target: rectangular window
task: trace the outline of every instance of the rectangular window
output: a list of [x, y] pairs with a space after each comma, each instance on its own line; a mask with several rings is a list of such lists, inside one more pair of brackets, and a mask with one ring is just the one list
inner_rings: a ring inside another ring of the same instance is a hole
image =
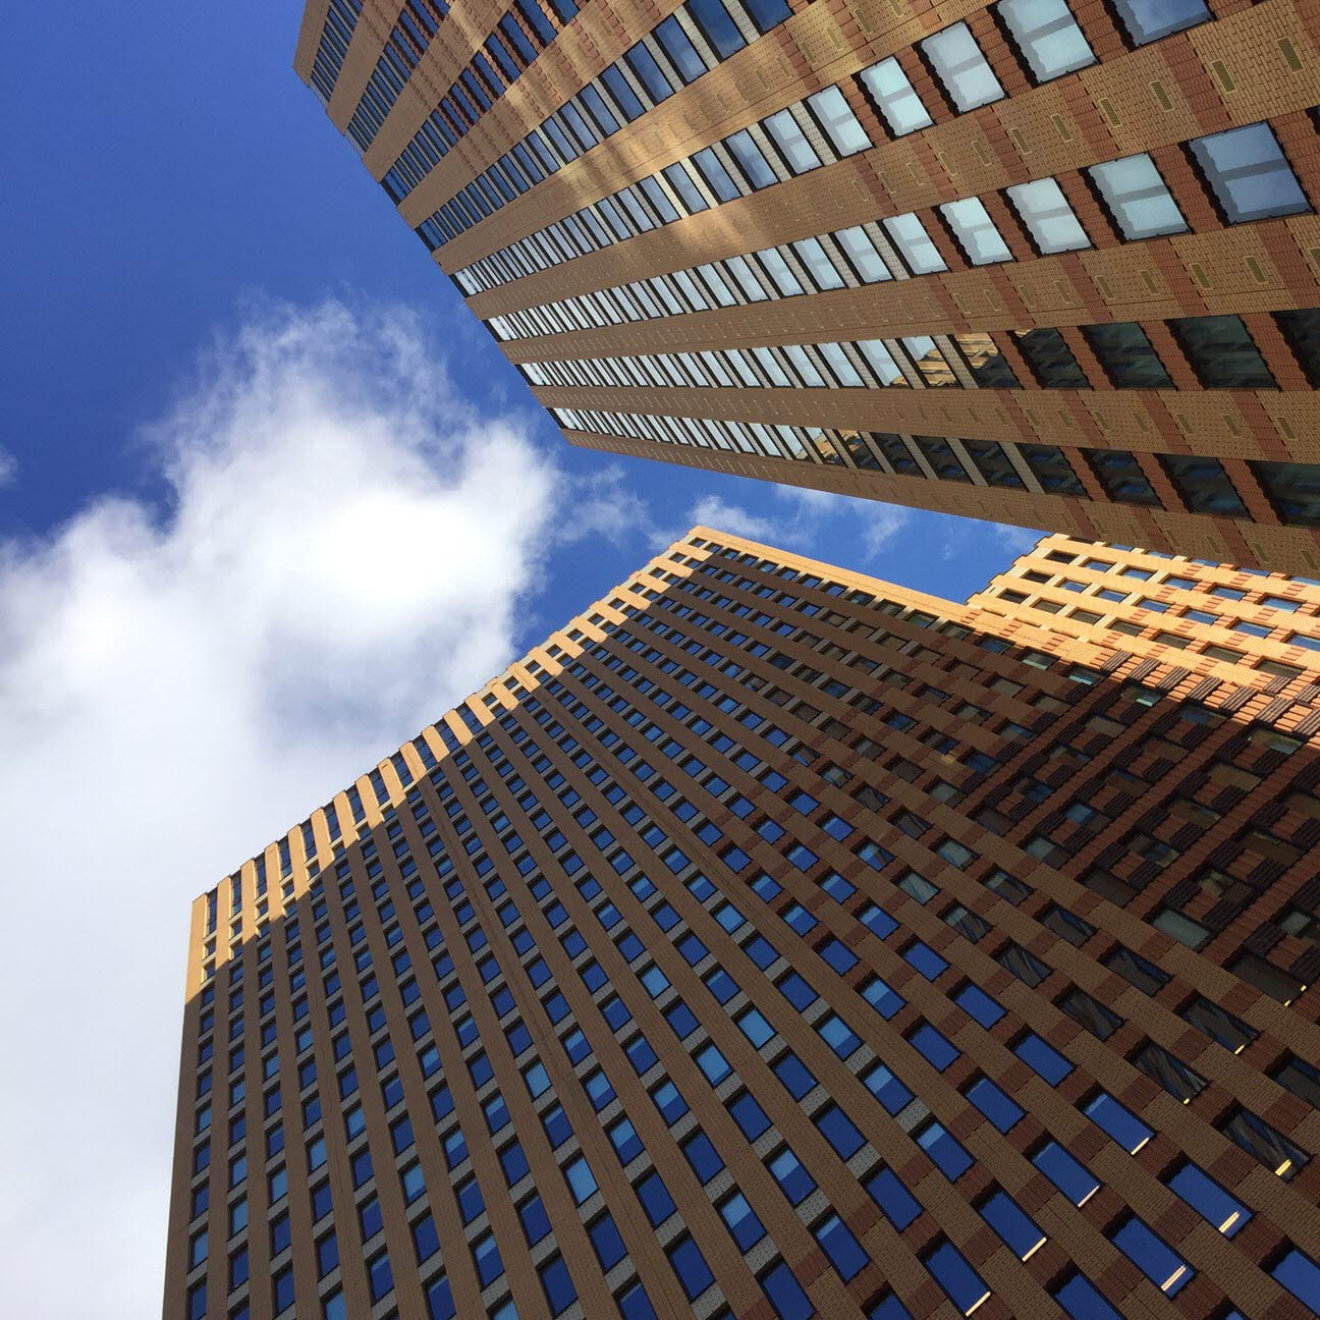
[[1188, 149], [1215, 196], [1228, 222], [1234, 224], [1310, 211], [1311, 207], [1270, 126], [1264, 122], [1198, 138], [1188, 143]]
[[933, 120], [903, 70], [897, 58], [891, 57], [862, 70], [858, 76], [872, 103], [896, 138], [930, 126]]
[[1004, 90], [966, 23], [958, 22], [919, 43], [920, 48], [953, 104], [961, 114], [1004, 97]]

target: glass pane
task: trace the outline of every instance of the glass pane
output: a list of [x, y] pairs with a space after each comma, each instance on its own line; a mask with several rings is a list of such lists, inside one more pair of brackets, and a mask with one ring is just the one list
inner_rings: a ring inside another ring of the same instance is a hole
[[891, 57], [862, 70], [858, 75], [876, 107], [894, 134], [900, 136], [929, 126], [934, 122], [896, 59]]
[[1057, 182], [1052, 177], [1029, 183], [1008, 187], [1007, 193], [1040, 252], [1044, 255], [1090, 247], [1090, 239], [1068, 202]]
[[1006, 94], [966, 23], [961, 21], [919, 43], [957, 110], [964, 112], [1000, 99]]
[[1038, 81], [1044, 82], [1095, 62], [1095, 55], [1064, 0], [1001, 0], [998, 11]]
[[1130, 240], [1186, 231], [1187, 224], [1151, 157], [1146, 152], [1091, 167], [1088, 171], [1113, 219], [1123, 236]]
[[1012, 254], [980, 199], [975, 197], [941, 205], [939, 209], [971, 262], [976, 265], [980, 265], [1012, 260]]
[[1311, 208], [1270, 127], [1260, 123], [1201, 138], [1189, 143], [1189, 149], [1204, 173], [1230, 224], [1307, 211]]

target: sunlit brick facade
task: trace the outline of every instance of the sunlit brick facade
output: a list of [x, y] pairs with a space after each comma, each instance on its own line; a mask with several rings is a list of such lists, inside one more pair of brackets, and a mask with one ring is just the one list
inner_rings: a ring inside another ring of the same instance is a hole
[[308, 0], [295, 61], [340, 129], [575, 445], [1237, 563], [1320, 576], [1320, 219], [1320, 137], [1320, 8], [1308, 0], [997, 0], [990, 4], [871, 0], [546, 0], [448, 5], [447, 0]]
[[1097, 1317], [1304, 1320], [1320, 1298], [1320, 1009], [1320, 888], [1313, 856], [1320, 832], [1320, 585], [1051, 536], [964, 606], [699, 527], [193, 905], [165, 1320], [544, 1320], [545, 1316], [749, 1320]]

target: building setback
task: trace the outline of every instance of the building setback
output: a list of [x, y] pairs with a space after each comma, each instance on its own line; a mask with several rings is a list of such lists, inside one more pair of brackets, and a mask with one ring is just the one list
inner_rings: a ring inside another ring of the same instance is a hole
[[700, 527], [193, 904], [164, 1317], [168, 1320], [537, 1320], [978, 1317], [1305, 1320], [1320, 1303], [1319, 883], [1313, 855], [1320, 833], [1320, 585], [1051, 536], [963, 606]]
[[1320, 288], [1319, 7], [1308, 0], [1109, 0], [998, 0], [988, 5], [876, 0], [596, 0], [464, 0], [308, 0], [294, 65], [574, 445], [1232, 562], [1320, 576]]

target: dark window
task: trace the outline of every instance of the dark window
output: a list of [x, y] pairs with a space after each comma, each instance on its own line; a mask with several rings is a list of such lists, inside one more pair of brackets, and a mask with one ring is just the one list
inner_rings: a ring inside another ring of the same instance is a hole
[[1320, 309], [1303, 309], [1274, 313], [1275, 321], [1288, 343], [1298, 363], [1311, 385], [1320, 387]]
[[1136, 322], [1116, 323], [1080, 327], [1082, 331], [1114, 388], [1173, 388], [1173, 382], [1145, 333]]
[[871, 438], [897, 474], [924, 477], [924, 473], [900, 436], [894, 433], [871, 433]]
[[966, 365], [980, 388], [1020, 388], [1020, 383], [990, 334], [980, 332], [956, 334], [953, 339]]
[[1013, 332], [1018, 347], [1040, 385], [1045, 388], [1089, 388], [1089, 381], [1059, 330], [1050, 328]]
[[1320, 465], [1311, 464], [1251, 461], [1250, 466], [1283, 524], [1320, 527]]
[[1054, 446], [1025, 444], [1019, 444], [1019, 452], [1044, 490], [1048, 492], [1084, 496], [1086, 491], [1062, 450]]
[[1159, 499], [1135, 456], [1124, 451], [1086, 449], [1081, 451], [1107, 493], [1113, 501], [1151, 507], [1162, 507]]
[[991, 486], [1021, 489], [1026, 486], [1001, 444], [989, 440], [967, 439], [962, 443], [981, 474]]
[[1168, 326], [1186, 355], [1201, 384], [1207, 388], [1274, 389], [1277, 385], [1241, 318], [1235, 315], [1220, 315], [1169, 320]]
[[1158, 459], [1178, 493], [1190, 511], [1233, 517], [1248, 517], [1247, 510], [1220, 460], [1180, 455], [1161, 455]]
[[939, 479], [966, 482], [971, 479], [946, 438], [936, 436], [914, 435], [913, 440], [929, 463]]

